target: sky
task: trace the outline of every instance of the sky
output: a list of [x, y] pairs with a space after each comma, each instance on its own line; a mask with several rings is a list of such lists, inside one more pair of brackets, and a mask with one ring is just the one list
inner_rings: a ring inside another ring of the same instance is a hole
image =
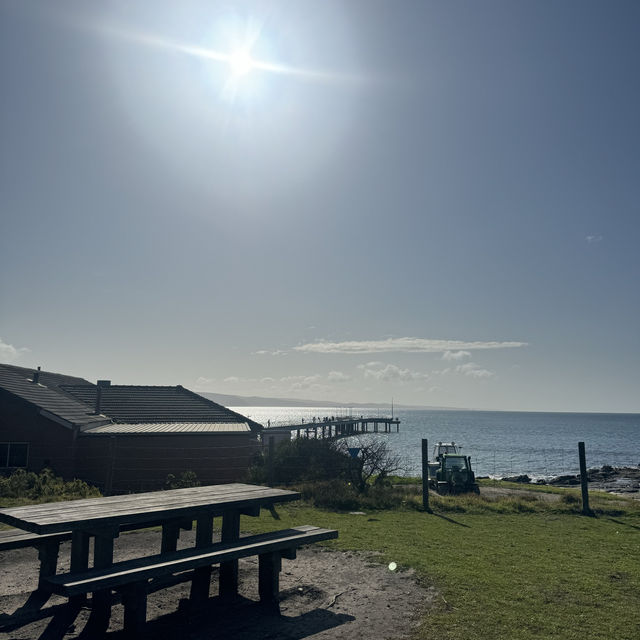
[[502, 410], [640, 412], [640, 38], [640, 4], [634, 1], [430, 1], [352, 0], [125, 2], [0, 0], [0, 361], [120, 384], [179, 384], [196, 391], [347, 402], [373, 402]]

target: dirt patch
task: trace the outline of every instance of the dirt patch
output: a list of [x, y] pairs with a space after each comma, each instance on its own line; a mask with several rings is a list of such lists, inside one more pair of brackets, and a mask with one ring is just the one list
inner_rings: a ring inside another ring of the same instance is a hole
[[[412, 570], [391, 570], [373, 554], [331, 551], [317, 546], [301, 549], [296, 560], [283, 560], [280, 587], [280, 616], [264, 611], [258, 604], [257, 581], [257, 557], [240, 561], [240, 598], [230, 603], [217, 599], [217, 568], [212, 574], [210, 602], [200, 610], [188, 612], [186, 605], [190, 583], [185, 583], [148, 595], [148, 637], [187, 640], [205, 640], [221, 638], [252, 640], [313, 638], [319, 640], [339, 639], [356, 640], [368, 638], [399, 639], [408, 637], [436, 595], [435, 590], [418, 585]], [[0, 553], [0, 611], [8, 614], [22, 604], [37, 582], [37, 553], [32, 548]], [[160, 534], [156, 530], [124, 534], [116, 541], [115, 560], [148, 555], [159, 548]], [[49, 617], [3, 634], [0, 638], [27, 640], [39, 637], [49, 622]], [[123, 620], [123, 607], [117, 603], [113, 608], [111, 623], [107, 638], [120, 638]], [[64, 639], [78, 639], [88, 617], [88, 610], [83, 609]], [[69, 547], [67, 543], [61, 547], [59, 572], [68, 567]], [[193, 546], [193, 532], [184, 532], [179, 546]], [[63, 603], [65, 599], [53, 598], [50, 604]]]

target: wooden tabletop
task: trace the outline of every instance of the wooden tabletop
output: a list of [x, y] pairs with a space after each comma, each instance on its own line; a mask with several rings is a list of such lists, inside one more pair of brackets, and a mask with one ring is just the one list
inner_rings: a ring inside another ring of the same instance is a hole
[[94, 530], [101, 527], [161, 521], [177, 518], [194, 518], [202, 514], [221, 515], [229, 511], [268, 506], [274, 503], [293, 501], [300, 497], [298, 492], [253, 485], [235, 483], [233, 484], [215, 485], [154, 492], [95, 498], [0, 509], [0, 521], [21, 529], [39, 534], [78, 530]]

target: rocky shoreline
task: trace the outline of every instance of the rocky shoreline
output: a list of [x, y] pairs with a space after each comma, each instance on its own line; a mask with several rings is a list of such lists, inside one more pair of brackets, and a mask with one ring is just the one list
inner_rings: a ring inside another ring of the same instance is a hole
[[[587, 469], [587, 476], [590, 489], [601, 490], [613, 493], [623, 494], [640, 492], [640, 467], [626, 467], [616, 468], [606, 465], [600, 468]], [[573, 475], [561, 475], [548, 480], [538, 480], [533, 484], [544, 484], [561, 487], [571, 487], [580, 485], [580, 474]], [[526, 484], [534, 483], [528, 475], [518, 475], [520, 476], [505, 477], [501, 480]]]

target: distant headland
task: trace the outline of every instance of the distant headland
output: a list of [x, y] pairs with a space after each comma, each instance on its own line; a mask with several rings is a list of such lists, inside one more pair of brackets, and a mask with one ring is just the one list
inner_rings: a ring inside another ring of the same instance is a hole
[[[214, 393], [210, 392], [197, 392], [202, 396], [224, 406], [241, 407], [259, 406], [264, 407], [321, 407], [352, 408], [381, 408], [390, 409], [392, 403], [369, 403], [341, 402], [330, 400], [323, 401], [307, 399], [277, 398], [254, 396], [244, 396]], [[394, 404], [395, 409], [402, 409], [463, 410], [459, 408], [436, 406], [424, 406], [401, 404]]]

